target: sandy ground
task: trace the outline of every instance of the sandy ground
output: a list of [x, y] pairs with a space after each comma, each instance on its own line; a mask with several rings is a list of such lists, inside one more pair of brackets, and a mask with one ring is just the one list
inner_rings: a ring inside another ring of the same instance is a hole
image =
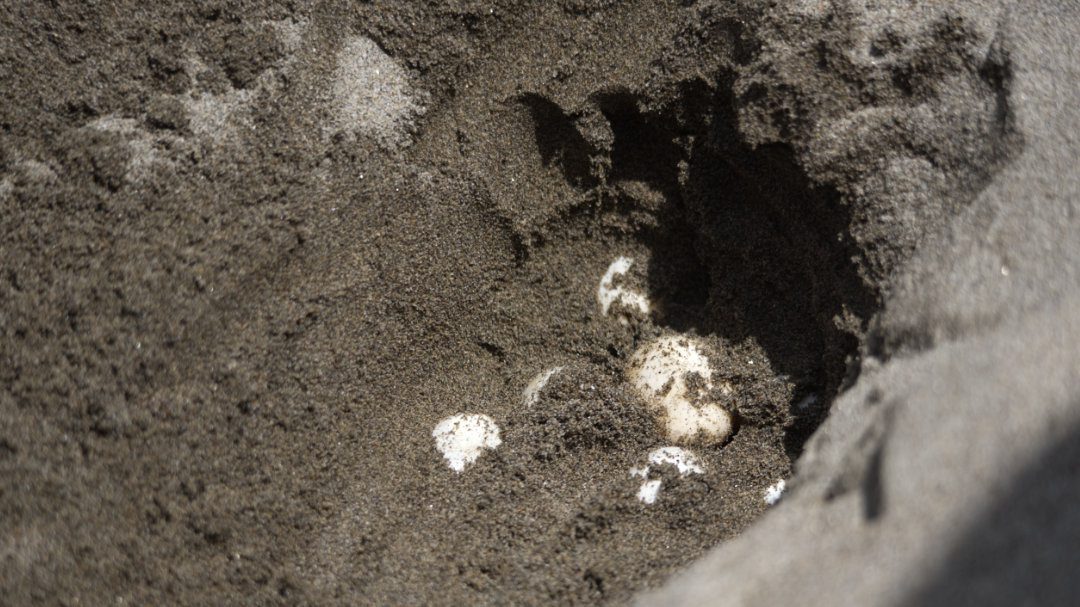
[[[931, 583], [948, 559], [927, 559], [927, 537], [960, 521], [1006, 518], [965, 474], [1007, 483], [1035, 456], [1007, 450], [1028, 435], [1032, 454], [1058, 440], [976, 421], [970, 404], [1023, 393], [1067, 411], [1076, 368], [1068, 298], [1078, 284], [1074, 126], [1064, 102], [1076, 86], [1065, 25], [1077, 14], [1071, 4], [1022, 10], [996, 2], [631, 1], [223, 2], [3, 3], [0, 27], [0, 589], [10, 604], [625, 604], [644, 591], [657, 604], [814, 602], [892, 604], [950, 596], [959, 587]], [[731, 414], [735, 431], [722, 441], [690, 440], [699, 473], [648, 462], [651, 451], [674, 443], [653, 402], [634, 385], [634, 355], [667, 337], [696, 345], [712, 375], [687, 374], [686, 389]], [[455, 414], [485, 415], [500, 437], [456, 472], [438, 450], [433, 429]], [[940, 408], [1003, 448], [972, 463], [941, 445], [960, 444], [943, 423], [908, 427], [904, 419], [935, 419]], [[898, 568], [866, 546], [885, 545], [925, 569]], [[1017, 377], [1045, 376], [1024, 393], [1009, 365], [1043, 353]], [[764, 496], [782, 478], [792, 488], [771, 510]], [[927, 468], [942, 471], [924, 485], [907, 482]], [[647, 482], [661, 486], [653, 504], [639, 499]], [[533, 379], [555, 368], [543, 388], [524, 396]], [[965, 554], [959, 537], [934, 549]], [[623, 257], [625, 271], [604, 282], [605, 272]], [[623, 294], [605, 311], [602, 289]], [[1054, 419], [1033, 403], [1029, 419]], [[965, 498], [986, 506], [963, 513]]]

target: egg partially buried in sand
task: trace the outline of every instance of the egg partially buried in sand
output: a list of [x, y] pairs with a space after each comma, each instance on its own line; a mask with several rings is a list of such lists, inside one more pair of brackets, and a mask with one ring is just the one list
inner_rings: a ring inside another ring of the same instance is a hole
[[[718, 444], [727, 439], [733, 428], [733, 417], [729, 411], [710, 398], [717, 386], [725, 395], [732, 391], [727, 382], [714, 387], [712, 368], [701, 347], [692, 338], [685, 336], [665, 336], [646, 344], [637, 350], [630, 360], [627, 374], [630, 382], [655, 413], [663, 426], [668, 440], [674, 443], [689, 444]], [[695, 375], [701, 378], [695, 382], [691, 378]]]
[[640, 477], [645, 479], [639, 489], [637, 496], [640, 501], [648, 505], [655, 503], [662, 486], [662, 479], [649, 479], [650, 470], [664, 466], [674, 466], [681, 477], [685, 477], [694, 474], [703, 474], [704, 470], [696, 455], [689, 450], [679, 447], [670, 446], [657, 449], [651, 452], [648, 457], [649, 465], [642, 468], [633, 468], [630, 472], [632, 477]]
[[542, 391], [553, 376], [565, 369], [561, 366], [558, 366], [542, 371], [532, 378], [522, 393], [522, 401], [525, 406], [530, 407], [536, 404], [539, 400]]
[[443, 456], [450, 468], [459, 473], [472, 463], [487, 449], [494, 450], [501, 444], [498, 425], [489, 416], [481, 414], [457, 414], [444, 419], [437, 424], [432, 433], [438, 450]]
[[628, 324], [627, 313], [646, 315], [650, 313], [651, 305], [649, 300], [645, 295], [631, 287], [620, 283], [626, 280], [634, 261], [630, 257], [620, 256], [612, 262], [601, 279], [597, 289], [596, 295], [602, 314], [608, 316], [614, 305], [616, 314], [621, 323]]

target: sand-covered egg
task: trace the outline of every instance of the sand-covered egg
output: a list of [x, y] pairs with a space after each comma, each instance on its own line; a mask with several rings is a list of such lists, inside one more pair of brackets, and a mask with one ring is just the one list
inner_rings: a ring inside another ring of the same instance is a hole
[[695, 454], [691, 451], [682, 447], [668, 446], [651, 451], [648, 458], [649, 465], [643, 468], [631, 468], [631, 476], [644, 478], [643, 482], [639, 488], [637, 498], [645, 504], [651, 504], [655, 502], [662, 486], [662, 479], [648, 479], [650, 471], [663, 466], [674, 466], [681, 477], [685, 477], [694, 474], [704, 474], [704, 468]]
[[563, 370], [563, 367], [557, 366], [542, 371], [532, 378], [525, 388], [522, 393], [522, 401], [525, 406], [530, 407], [536, 404], [539, 400], [541, 392], [546, 386], [552, 377]]
[[664, 429], [667, 439], [674, 443], [689, 444], [719, 444], [731, 434], [733, 427], [733, 415], [713, 398], [717, 391], [723, 394], [730, 394], [732, 388], [726, 383], [714, 384], [712, 367], [700, 344], [690, 336], [664, 336], [639, 348], [631, 358], [627, 375], [630, 382], [654, 412]]
[[[634, 261], [630, 257], [620, 256], [611, 263], [599, 283], [596, 294], [597, 300], [603, 315], [607, 316], [613, 312], [613, 307], [621, 308], [622, 312], [640, 313], [647, 316], [652, 308], [649, 300], [641, 291], [623, 283], [627, 278]], [[628, 323], [625, 315], [619, 314], [619, 322]]]
[[440, 421], [435, 427], [432, 433], [438, 450], [443, 456], [450, 468], [460, 473], [480, 456], [484, 450], [493, 450], [501, 445], [500, 431], [493, 419], [484, 414], [456, 414]]

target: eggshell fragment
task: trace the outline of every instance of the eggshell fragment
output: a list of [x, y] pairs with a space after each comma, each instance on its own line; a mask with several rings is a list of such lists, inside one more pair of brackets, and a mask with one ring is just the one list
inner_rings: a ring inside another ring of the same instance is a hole
[[767, 488], [764, 494], [764, 501], [769, 506], [775, 505], [782, 497], [786, 485], [785, 480], [781, 479], [778, 482]]
[[489, 416], [481, 414], [457, 414], [441, 420], [435, 427], [432, 434], [435, 439], [436, 447], [442, 455], [451, 469], [459, 473], [472, 463], [487, 449], [495, 450], [501, 443], [498, 426]]
[[649, 465], [642, 468], [632, 468], [630, 472], [631, 476], [645, 479], [639, 488], [637, 498], [647, 505], [652, 504], [656, 501], [662, 486], [662, 479], [648, 479], [650, 471], [655, 467], [668, 466], [674, 466], [682, 477], [688, 476], [692, 474], [703, 474], [704, 470], [696, 455], [690, 450], [675, 446], [669, 446], [654, 450], [648, 455]]
[[694, 453], [690, 450], [679, 447], [670, 446], [660, 448], [653, 451], [649, 454], [649, 461], [651, 465], [656, 466], [671, 465], [675, 466], [681, 476], [686, 476], [690, 474], [703, 474], [704, 472], [702, 465]]
[[[632, 258], [621, 256], [612, 262], [601, 279], [597, 291], [597, 299], [603, 315], [607, 316], [616, 302], [631, 310], [635, 310], [645, 315], [649, 314], [651, 307], [649, 300], [645, 295], [628, 287], [615, 285], [616, 277], [627, 275], [634, 262]], [[621, 322], [626, 322], [626, 318], [620, 318]]]
[[522, 396], [523, 404], [528, 407], [535, 405], [539, 400], [541, 392], [553, 376], [564, 369], [560, 366], [545, 370], [537, 374], [529, 383], [523, 391]]

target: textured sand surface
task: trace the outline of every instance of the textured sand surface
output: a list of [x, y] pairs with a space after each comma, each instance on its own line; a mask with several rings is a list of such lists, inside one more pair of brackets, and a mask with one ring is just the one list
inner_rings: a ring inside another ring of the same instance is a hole
[[[650, 0], [280, 2], [252, 0], [2, 3], [0, 25], [0, 592], [8, 604], [331, 605], [382, 604], [1060, 604], [1077, 592], [1077, 439], [1080, 420], [1080, 328], [1079, 7], [1075, 2]], [[633, 384], [633, 355], [645, 344], [686, 337], [706, 352], [711, 373], [688, 372], [668, 383], [733, 415], [733, 434], [723, 442], [693, 445], [694, 473], [649, 457], [671, 444], [656, 411]], [[439, 423], [461, 413], [484, 417], [483, 449], [446, 463]], [[783, 478], [787, 490], [772, 508], [764, 495]]]

